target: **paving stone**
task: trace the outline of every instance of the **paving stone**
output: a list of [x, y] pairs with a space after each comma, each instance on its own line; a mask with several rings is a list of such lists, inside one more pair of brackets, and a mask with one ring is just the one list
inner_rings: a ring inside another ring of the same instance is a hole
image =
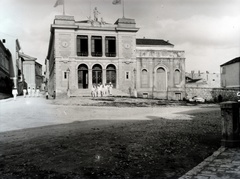
[[[187, 177], [193, 179], [240, 179], [240, 148], [230, 149], [226, 149], [228, 148], [221, 147], [209, 157], [207, 158], [197, 166], [193, 169], [189, 171]], [[184, 179], [186, 178], [181, 178]]]

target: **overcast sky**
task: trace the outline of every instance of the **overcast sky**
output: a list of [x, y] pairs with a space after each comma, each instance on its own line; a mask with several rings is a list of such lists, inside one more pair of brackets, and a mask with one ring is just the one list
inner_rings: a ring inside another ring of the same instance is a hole
[[[184, 50], [186, 58], [186, 71], [197, 70], [203, 71], [220, 72], [220, 65], [236, 57], [240, 56], [240, 0], [124, 0], [125, 8], [125, 17], [135, 19], [137, 25], [140, 29], [137, 34], [137, 38], [156, 38], [166, 40], [175, 45], [175, 49]], [[39, 63], [43, 64], [47, 54], [50, 31], [50, 26], [55, 16], [62, 14], [62, 6], [53, 7], [57, 0], [0, 0], [0, 39], [5, 38], [18, 38], [21, 46], [24, 53], [37, 58]], [[119, 18], [123, 16], [121, 5], [112, 5], [112, 0], [65, 0], [65, 4], [66, 14], [75, 16], [75, 20], [85, 20], [90, 14], [90, 8], [97, 7], [100, 13], [99, 17], [103, 17], [104, 21], [109, 23], [113, 23]]]

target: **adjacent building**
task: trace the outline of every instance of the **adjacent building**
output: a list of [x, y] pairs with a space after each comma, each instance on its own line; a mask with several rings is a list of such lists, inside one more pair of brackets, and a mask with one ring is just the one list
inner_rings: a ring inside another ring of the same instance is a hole
[[22, 62], [20, 58], [19, 59], [19, 55], [21, 48], [20, 44], [18, 39], [12, 38], [7, 38], [3, 40], [6, 42], [4, 43], [6, 48], [8, 48], [11, 53], [12, 57], [12, 60], [10, 62], [10, 77], [13, 81], [14, 85], [13, 88], [15, 88], [19, 89], [18, 83], [22, 80]]
[[237, 57], [221, 65], [220, 64], [221, 74], [221, 87], [226, 88], [239, 88], [240, 90], [240, 57]]
[[93, 84], [107, 84], [112, 83], [116, 94], [118, 93], [164, 99], [182, 99], [185, 95], [185, 62], [184, 51], [175, 50], [173, 45], [167, 41], [159, 39], [140, 39], [136, 38], [138, 30], [134, 19], [124, 18], [119, 18], [114, 24], [110, 24], [103, 21], [93, 20], [75, 21], [73, 16], [56, 16], [54, 22], [51, 26], [51, 32], [47, 58], [45, 62], [50, 66], [45, 73], [49, 75], [49, 79], [45, 79], [48, 83], [48, 93], [53, 94], [55, 90], [56, 95], [68, 94], [71, 96], [81, 96], [85, 94], [89, 95]]
[[25, 88], [29, 88], [29, 86], [32, 90], [33, 88], [35, 89], [37, 88], [42, 89], [43, 78], [42, 71], [42, 65], [37, 62], [37, 58], [33, 57], [30, 56], [23, 53], [19, 53], [19, 55], [23, 62], [23, 78], [26, 83], [26, 84]]
[[8, 93], [11, 94], [13, 85], [13, 81], [10, 79], [11, 75], [10, 70], [11, 66], [10, 66], [12, 59], [11, 52], [5, 47], [3, 43], [6, 40], [3, 40], [3, 42], [0, 39], [0, 92], [4, 93]]
[[42, 65], [39, 63], [35, 61], [35, 76], [36, 88], [41, 89], [39, 90], [44, 90], [44, 81], [43, 83], [44, 77], [42, 73]]

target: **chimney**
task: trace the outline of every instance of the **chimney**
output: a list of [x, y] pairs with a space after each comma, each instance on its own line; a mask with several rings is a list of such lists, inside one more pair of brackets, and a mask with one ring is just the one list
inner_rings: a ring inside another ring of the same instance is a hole
[[3, 41], [1, 42], [6, 43], [6, 40], [4, 39], [1, 40]]
[[194, 76], [194, 71], [191, 71], [191, 77], [193, 80]]

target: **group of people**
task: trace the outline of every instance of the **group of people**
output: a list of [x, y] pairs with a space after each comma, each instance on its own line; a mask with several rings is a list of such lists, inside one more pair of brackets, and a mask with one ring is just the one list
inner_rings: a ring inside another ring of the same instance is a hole
[[39, 97], [39, 95], [40, 91], [38, 87], [36, 90], [33, 86], [32, 90], [30, 87], [26, 90], [27, 89], [23, 89], [23, 94], [25, 98], [27, 94], [29, 98], [30, 97], [36, 97], [34, 96], [38, 97]]
[[98, 84], [93, 84], [91, 92], [91, 96], [94, 97], [101, 97], [109, 95], [112, 95], [112, 90], [113, 86], [111, 82], [107, 84], [107, 82], [105, 85], [100, 83]]

